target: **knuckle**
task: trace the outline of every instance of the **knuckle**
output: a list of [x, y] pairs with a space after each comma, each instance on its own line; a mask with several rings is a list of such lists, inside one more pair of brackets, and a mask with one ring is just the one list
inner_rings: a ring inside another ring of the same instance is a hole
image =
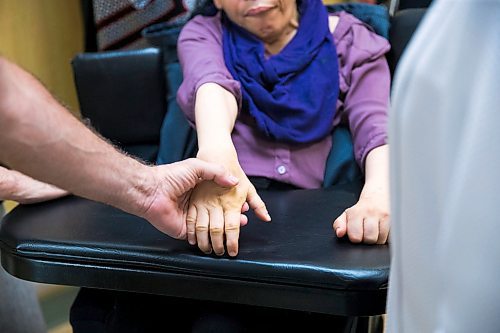
[[362, 239], [361, 235], [357, 233], [352, 233], [352, 231], [349, 235], [349, 240], [354, 243], [358, 243], [362, 242], [363, 239]]
[[217, 226], [218, 227], [212, 227], [211, 225], [210, 230], [210, 234], [213, 235], [221, 235], [223, 234], [223, 230], [222, 228]]
[[197, 224], [195, 230], [196, 228], [196, 232], [206, 232], [208, 231], [208, 227], [205, 225], [201, 225]]
[[240, 229], [240, 225], [239, 223], [235, 224], [237, 223], [228, 223], [227, 225], [226, 223], [225, 230], [228, 231], [238, 231]]
[[344, 212], [345, 215], [347, 219], [349, 219], [353, 217], [356, 213], [356, 209], [352, 207], [347, 209]]

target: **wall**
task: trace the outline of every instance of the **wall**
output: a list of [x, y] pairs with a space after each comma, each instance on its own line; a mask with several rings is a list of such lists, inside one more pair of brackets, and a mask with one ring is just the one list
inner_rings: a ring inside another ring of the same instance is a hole
[[70, 107], [73, 112], [78, 112], [78, 105], [70, 66], [70, 62], [74, 55], [83, 50], [83, 25], [80, 4], [80, 0], [0, 0], [0, 54], [17, 63], [37, 76], [61, 102]]

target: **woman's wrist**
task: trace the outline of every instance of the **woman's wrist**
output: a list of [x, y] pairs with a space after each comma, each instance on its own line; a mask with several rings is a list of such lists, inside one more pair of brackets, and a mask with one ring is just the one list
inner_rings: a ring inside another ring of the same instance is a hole
[[[199, 133], [198, 136], [198, 143], [199, 151], [204, 152], [232, 151], [235, 151], [234, 145], [232, 141], [231, 134], [220, 130], [218, 131], [214, 131], [208, 132], [208, 130], [205, 134]], [[196, 132], [200, 132], [199, 128]]]
[[208, 161], [220, 161], [222, 162], [228, 160], [237, 159], [237, 153], [233, 143], [230, 138], [227, 140], [223, 140], [219, 142], [213, 141], [209, 143], [204, 144], [201, 142], [199, 142], [199, 149], [197, 155], [197, 157], [203, 160]]

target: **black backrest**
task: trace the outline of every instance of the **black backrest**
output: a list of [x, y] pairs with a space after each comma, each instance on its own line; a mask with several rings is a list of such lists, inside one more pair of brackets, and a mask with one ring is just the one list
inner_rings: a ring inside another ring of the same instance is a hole
[[396, 67], [403, 52], [420, 22], [427, 11], [426, 9], [408, 9], [397, 12], [391, 19], [391, 25], [389, 33], [389, 40], [391, 44], [391, 49], [388, 55], [388, 60], [391, 71], [391, 75], [393, 75]]
[[166, 110], [166, 92], [162, 56], [161, 52], [154, 48], [140, 50], [93, 53], [83, 53], [76, 56], [72, 63], [82, 117], [90, 119], [92, 126], [101, 134], [134, 155], [150, 161], [155, 161], [159, 137], [160, 129]]

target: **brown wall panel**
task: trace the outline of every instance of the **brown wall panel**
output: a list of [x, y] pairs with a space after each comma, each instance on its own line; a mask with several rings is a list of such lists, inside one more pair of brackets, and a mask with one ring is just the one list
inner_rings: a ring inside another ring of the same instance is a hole
[[38, 77], [59, 100], [70, 108], [74, 112], [78, 112], [78, 106], [70, 64], [72, 57], [83, 50], [83, 27], [80, 0], [0, 0], [0, 54], [17, 63]]

